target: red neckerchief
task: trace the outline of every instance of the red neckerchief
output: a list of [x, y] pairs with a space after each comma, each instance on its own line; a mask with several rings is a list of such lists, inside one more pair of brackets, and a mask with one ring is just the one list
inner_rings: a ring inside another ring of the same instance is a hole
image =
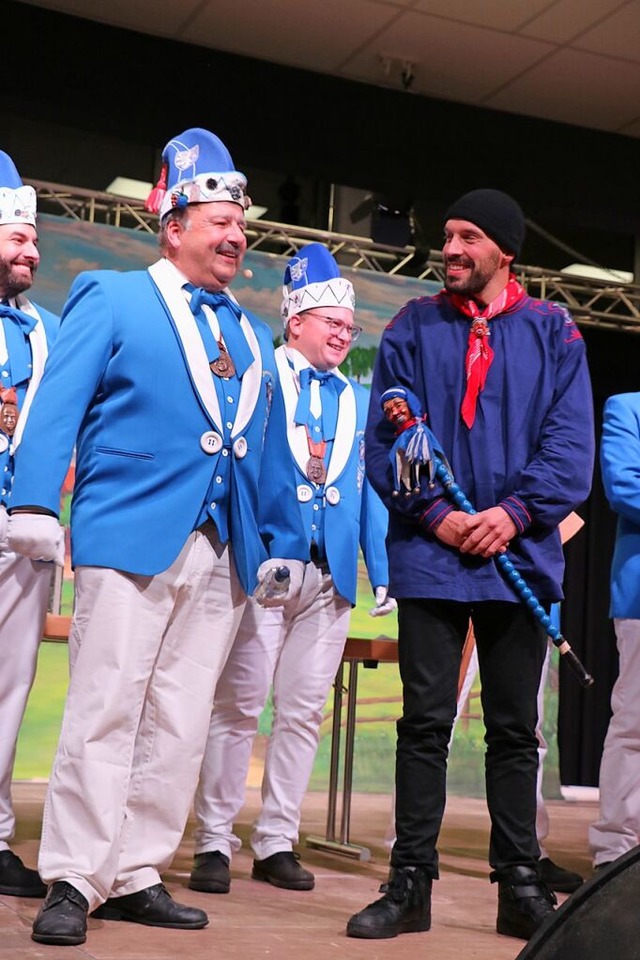
[[470, 430], [475, 420], [478, 395], [484, 388], [488, 372], [494, 356], [493, 351], [489, 345], [490, 330], [488, 320], [510, 309], [526, 295], [525, 291], [512, 273], [505, 288], [482, 310], [475, 301], [453, 293], [448, 294], [453, 305], [464, 315], [472, 318], [468, 341], [468, 347], [465, 361], [466, 389], [461, 408], [461, 417]]

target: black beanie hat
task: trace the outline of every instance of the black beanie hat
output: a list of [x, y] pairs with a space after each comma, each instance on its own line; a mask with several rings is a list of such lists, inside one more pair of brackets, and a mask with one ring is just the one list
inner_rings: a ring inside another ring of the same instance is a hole
[[526, 230], [523, 211], [515, 200], [504, 192], [493, 189], [476, 189], [464, 195], [454, 202], [445, 215], [445, 222], [451, 219], [467, 220], [479, 227], [505, 252], [514, 254], [517, 259], [520, 253]]

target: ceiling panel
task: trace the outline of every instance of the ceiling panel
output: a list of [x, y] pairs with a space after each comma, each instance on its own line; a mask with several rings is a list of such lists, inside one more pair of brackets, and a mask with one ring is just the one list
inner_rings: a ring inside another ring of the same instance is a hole
[[604, 71], [601, 59], [591, 54], [564, 49], [528, 72], [487, 101], [488, 106], [535, 115], [541, 115], [557, 121], [576, 124], [614, 132], [635, 121], [640, 115], [637, 98], [629, 97], [629, 89], [639, 76], [636, 67], [623, 61], [608, 60]]
[[19, 0], [50, 9], [158, 36], [170, 37], [207, 47], [402, 90], [401, 73], [405, 60], [413, 64], [412, 92], [640, 137], [640, 0], [321, 0], [233, 0], [170, 0]]
[[414, 9], [461, 22], [494, 28], [503, 32], [508, 32], [516, 30], [533, 16], [549, 6], [549, 0], [479, 0], [431, 0], [416, 0]]
[[[400, 62], [408, 61], [414, 64], [415, 81], [412, 90], [432, 96], [472, 103], [481, 103], [485, 97], [540, 60], [554, 52], [554, 47], [546, 42], [491, 31], [475, 26], [407, 11], [344, 67], [343, 72], [357, 79], [366, 79], [373, 82], [385, 82], [380, 55]], [[486, 41], [490, 32], [492, 56], [487, 58], [478, 55]]]
[[615, 12], [603, 22], [578, 38], [575, 45], [586, 50], [615, 57], [625, 58], [640, 65], [640, 0], [633, 0]]
[[553, 3], [545, 5], [546, 9], [530, 19], [521, 29], [522, 34], [547, 40], [559, 44], [565, 44], [593, 27], [597, 32], [606, 22], [608, 16], [626, 4], [628, 0], [557, 0]]
[[219, 4], [210, 2], [201, 6], [197, 15], [180, 34], [179, 39], [193, 43], [209, 45], [214, 37], [217, 49], [309, 69], [310, 64], [320, 72], [329, 72], [352, 53], [354, 46], [365, 42], [397, 15], [393, 9], [373, 4], [366, 0], [326, 0], [307, 8], [288, 0], [233, 0], [233, 16], [221, 16]]

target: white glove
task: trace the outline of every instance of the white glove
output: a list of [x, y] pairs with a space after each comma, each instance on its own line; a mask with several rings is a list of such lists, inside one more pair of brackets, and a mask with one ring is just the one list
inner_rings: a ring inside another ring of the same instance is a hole
[[60, 566], [64, 566], [64, 530], [55, 517], [46, 514], [32, 513], [12, 513], [8, 519], [8, 541], [10, 549], [32, 560], [51, 561]]
[[[277, 558], [271, 558], [260, 565], [257, 572], [258, 585], [254, 593], [254, 599], [263, 607], [273, 607], [280, 606], [296, 597], [299, 593], [302, 586], [305, 565], [303, 561]], [[282, 567], [286, 567], [289, 572], [289, 578], [285, 589], [279, 589], [275, 586], [274, 577], [275, 572]]]
[[374, 591], [375, 601], [375, 607], [369, 611], [369, 615], [373, 617], [384, 616], [388, 615], [394, 611], [397, 607], [396, 600], [388, 596], [388, 588], [385, 586], [377, 586]]
[[0, 504], [0, 551], [8, 549], [7, 536], [8, 515], [7, 515], [5, 506]]

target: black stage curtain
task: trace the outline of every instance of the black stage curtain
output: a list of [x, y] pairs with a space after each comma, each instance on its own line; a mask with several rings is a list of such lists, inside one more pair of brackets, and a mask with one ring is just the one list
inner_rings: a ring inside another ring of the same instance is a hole
[[[601, 753], [610, 715], [610, 694], [619, 669], [614, 631], [608, 615], [610, 565], [615, 537], [616, 519], [604, 495], [600, 470], [597, 462], [591, 496], [579, 511], [586, 525], [566, 547], [565, 600], [562, 607], [562, 631], [576, 653], [595, 678], [595, 684], [587, 690], [581, 687], [572, 671], [560, 662], [558, 733], [561, 783], [597, 786]], [[586, 342], [594, 394], [597, 444], [600, 440], [603, 404], [609, 395], [640, 390], [640, 333], [628, 333], [588, 327], [581, 329]]]

